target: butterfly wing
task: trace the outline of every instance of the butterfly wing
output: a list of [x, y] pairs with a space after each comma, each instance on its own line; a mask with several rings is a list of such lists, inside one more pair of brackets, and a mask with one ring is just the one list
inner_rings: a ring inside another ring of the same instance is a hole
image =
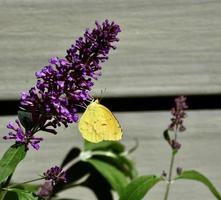
[[122, 136], [122, 131], [119, 124], [117, 120], [110, 110], [96, 101], [90, 104], [82, 116], [79, 122], [79, 129], [84, 139], [94, 143], [97, 143], [104, 140], [120, 140]]
[[120, 140], [122, 137], [122, 130], [118, 121], [111, 111], [107, 108], [104, 106], [100, 104], [98, 104], [98, 109], [100, 110], [99, 114], [100, 112], [99, 119], [100, 117], [99, 123], [97, 123], [98, 130], [100, 130], [100, 134], [101, 132], [103, 136], [103, 140]]

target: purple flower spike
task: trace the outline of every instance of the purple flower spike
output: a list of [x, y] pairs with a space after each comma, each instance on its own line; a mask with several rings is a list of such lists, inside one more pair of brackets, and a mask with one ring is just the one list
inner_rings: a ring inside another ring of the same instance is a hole
[[54, 167], [53, 167], [48, 170], [44, 173], [43, 174], [43, 175], [46, 181], [47, 180], [51, 180], [53, 185], [54, 185], [59, 182], [67, 182], [66, 176], [66, 172], [64, 171], [63, 170], [63, 169], [57, 166], [56, 166]]
[[37, 81], [36, 86], [32, 88], [27, 92], [23, 92], [21, 96], [21, 107], [26, 110], [32, 112], [38, 112], [46, 116], [45, 123], [48, 119], [51, 123], [47, 123], [43, 128], [53, 124], [54, 129], [62, 123], [66, 126], [70, 123], [77, 122], [78, 118], [77, 112], [79, 107], [84, 105], [84, 102], [91, 99], [89, 92], [94, 84], [92, 80], [96, 80], [101, 74], [101, 63], [107, 60], [109, 51], [116, 48], [113, 43], [120, 41], [117, 37], [118, 33], [121, 32], [119, 25], [107, 20], [100, 24], [96, 22], [96, 28], [92, 29], [86, 29], [84, 36], [79, 38], [67, 51], [67, 55], [63, 58], [54, 57], [49, 60], [49, 64], [36, 73]]
[[15, 120], [16, 124], [15, 124], [11, 122], [8, 123], [7, 128], [13, 130], [8, 133], [8, 136], [4, 136], [3, 139], [7, 140], [9, 139], [13, 139], [18, 143], [24, 144], [27, 151], [29, 149], [29, 145], [30, 143], [32, 147], [37, 150], [40, 148], [39, 143], [43, 140], [42, 138], [34, 137], [34, 136], [31, 131], [24, 131], [20, 124], [19, 120]]

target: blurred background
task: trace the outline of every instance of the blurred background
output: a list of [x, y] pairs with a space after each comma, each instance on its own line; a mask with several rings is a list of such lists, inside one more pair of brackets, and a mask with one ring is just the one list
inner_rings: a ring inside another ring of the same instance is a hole
[[[0, 136], [7, 134], [6, 123], [16, 118], [17, 107], [20, 94], [36, 84], [34, 73], [47, 64], [49, 58], [56, 56], [61, 57], [65, 56], [66, 51], [75, 40], [82, 35], [87, 27], [93, 28], [95, 20], [101, 22], [106, 19], [113, 20], [121, 26], [120, 41], [117, 45], [117, 50], [112, 52], [108, 61], [104, 63], [101, 78], [97, 81], [92, 95], [104, 98], [101, 103], [113, 110], [122, 125], [124, 134], [123, 143], [129, 148], [134, 145], [134, 138], [138, 138], [140, 145], [133, 156], [140, 174], [159, 174], [169, 168], [170, 149], [163, 139], [162, 133], [170, 122], [170, 110], [175, 96], [186, 95], [189, 106], [188, 117], [185, 122], [187, 131], [181, 135], [182, 148], [177, 157], [176, 165], [186, 169], [197, 169], [207, 175], [221, 192], [221, 158], [220, 154], [221, 148], [221, 56], [221, 0], [120, 0], [116, 1], [112, 0], [34, 0], [0, 0]], [[76, 125], [72, 125], [69, 129], [61, 128], [57, 137], [46, 133], [39, 152], [31, 150], [23, 163], [19, 166], [14, 179], [23, 181], [34, 178], [44, 170], [60, 163], [69, 149], [74, 146], [82, 146], [82, 139]], [[170, 195], [171, 200], [179, 199], [210, 200], [214, 198], [204, 186], [186, 181], [173, 185]], [[95, 199], [94, 195], [89, 191], [82, 188], [64, 192], [63, 196], [81, 198], [82, 200]], [[149, 193], [144, 199], [162, 199], [165, 189], [165, 184], [160, 184]], [[12, 143], [0, 140], [0, 157], [6, 149]]]

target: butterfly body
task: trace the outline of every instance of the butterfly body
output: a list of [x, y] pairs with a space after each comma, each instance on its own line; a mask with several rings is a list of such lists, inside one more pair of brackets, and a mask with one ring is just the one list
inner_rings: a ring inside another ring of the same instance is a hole
[[111, 140], [115, 141], [116, 140], [120, 140], [122, 136], [122, 131], [118, 121], [117, 120], [110, 110], [104, 106], [100, 104], [98, 100], [95, 100], [90, 103], [87, 107], [85, 111], [80, 119], [79, 124], [79, 130], [82, 134], [83, 138], [91, 142], [96, 143], [100, 142], [104, 140]]

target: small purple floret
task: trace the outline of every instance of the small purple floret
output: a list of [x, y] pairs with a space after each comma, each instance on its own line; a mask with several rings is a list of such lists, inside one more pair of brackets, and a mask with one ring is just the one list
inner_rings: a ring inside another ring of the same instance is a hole
[[31, 131], [24, 131], [20, 124], [19, 120], [15, 120], [16, 124], [15, 124], [11, 122], [8, 123], [7, 128], [13, 130], [8, 133], [8, 136], [4, 136], [3, 139], [7, 140], [9, 139], [13, 139], [18, 143], [24, 144], [27, 151], [29, 148], [29, 143], [34, 149], [38, 150], [40, 148], [39, 144], [43, 139], [38, 137], [34, 137], [34, 136]]

